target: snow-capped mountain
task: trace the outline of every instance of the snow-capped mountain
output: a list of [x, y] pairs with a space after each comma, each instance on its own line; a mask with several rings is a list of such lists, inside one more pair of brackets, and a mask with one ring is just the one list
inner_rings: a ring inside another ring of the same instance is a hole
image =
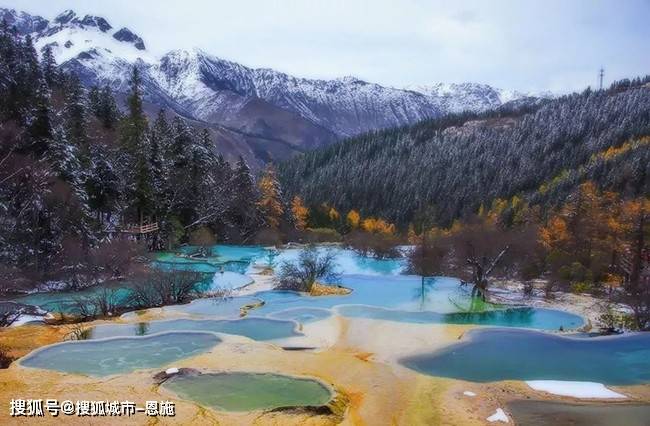
[[[265, 68], [254, 69], [213, 56], [201, 50], [175, 50], [157, 58], [149, 52], [143, 39], [128, 28], [114, 28], [105, 18], [88, 15], [81, 17], [69, 10], [49, 21], [41, 17], [0, 8], [0, 17], [24, 34], [30, 34], [38, 51], [50, 45], [58, 63], [65, 69], [74, 70], [86, 85], [108, 84], [119, 93], [125, 91], [132, 66], [138, 66], [143, 76], [145, 99], [152, 104], [165, 107], [185, 117], [245, 135], [283, 143], [295, 150], [314, 148], [342, 138], [372, 130], [409, 124], [449, 112], [486, 110], [525, 95], [500, 91], [489, 86], [471, 83], [397, 89], [366, 82], [352, 77], [324, 80], [300, 78]], [[266, 155], [255, 152], [258, 159]]]

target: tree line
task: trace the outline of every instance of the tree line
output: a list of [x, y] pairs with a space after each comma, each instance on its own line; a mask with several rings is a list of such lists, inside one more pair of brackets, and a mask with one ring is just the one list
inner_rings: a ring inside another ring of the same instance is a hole
[[[208, 130], [161, 110], [153, 120], [145, 114], [139, 70], [134, 66], [124, 107], [119, 107], [109, 86], [85, 88], [76, 75], [60, 71], [48, 46], [39, 57], [29, 36], [22, 36], [4, 23], [0, 32], [0, 291], [19, 291], [47, 281], [60, 281], [71, 287], [90, 285], [101, 279], [124, 276], [129, 270], [129, 260], [149, 249], [169, 248], [180, 243], [218, 238], [231, 241], [250, 241], [261, 228], [276, 225], [268, 222], [266, 211], [274, 207], [264, 203], [265, 179], [260, 187], [244, 159], [230, 165], [215, 149]], [[120, 236], [130, 224], [157, 223], [160, 230], [147, 237], [146, 248]]]

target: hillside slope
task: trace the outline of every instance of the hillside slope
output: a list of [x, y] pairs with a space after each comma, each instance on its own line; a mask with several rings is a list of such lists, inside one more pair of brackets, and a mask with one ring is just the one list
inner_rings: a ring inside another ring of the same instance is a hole
[[[310, 204], [330, 203], [340, 210], [359, 209], [366, 215], [379, 215], [403, 225], [410, 223], [417, 209], [435, 207], [438, 223], [447, 225], [456, 218], [476, 212], [479, 206], [498, 197], [509, 198], [515, 195], [527, 197], [530, 201], [546, 205], [562, 200], [580, 180], [593, 179], [605, 187], [629, 194], [650, 193], [650, 147], [646, 144], [633, 144], [635, 138], [650, 134], [650, 77], [641, 80], [621, 82], [610, 90], [569, 95], [523, 111], [502, 110], [482, 115], [459, 115], [428, 121], [409, 127], [370, 133], [298, 157], [282, 165], [279, 175], [288, 195], [299, 194]], [[623, 146], [628, 141], [630, 147], [613, 156], [601, 155], [610, 148]]]

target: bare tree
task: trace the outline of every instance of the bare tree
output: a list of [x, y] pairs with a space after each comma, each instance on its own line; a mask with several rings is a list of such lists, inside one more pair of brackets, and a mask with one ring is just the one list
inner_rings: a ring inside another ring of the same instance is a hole
[[166, 271], [154, 270], [149, 273], [137, 278], [132, 288], [133, 294], [133, 299], [136, 305], [143, 308], [185, 303], [190, 301], [196, 294], [196, 285], [204, 278], [204, 274], [191, 271]]
[[301, 251], [297, 262], [284, 262], [281, 264], [277, 279], [276, 288], [281, 289], [309, 292], [314, 284], [318, 279], [322, 279], [333, 280], [337, 278], [335, 259], [335, 255], [333, 251], [329, 250], [321, 252], [314, 246], [310, 246]]
[[9, 327], [19, 319], [23, 312], [19, 309], [15, 309], [13, 310], [9, 310], [0, 313], [0, 328], [5, 327]]
[[92, 294], [82, 298], [78, 298], [75, 300], [77, 309], [83, 318], [94, 318], [100, 316], [104, 317], [111, 316], [125, 308], [123, 304], [120, 303], [118, 296], [119, 288], [111, 288], [104, 286], [99, 289]]
[[505, 229], [485, 220], [473, 219], [459, 228], [426, 240], [426, 244], [421, 244], [413, 250], [409, 257], [409, 270], [425, 277], [436, 274], [458, 277], [463, 284], [472, 284], [472, 295], [485, 299], [488, 295], [490, 283], [494, 276], [532, 279], [538, 268], [532, 267], [540, 258], [535, 228], [527, 226], [517, 229]]

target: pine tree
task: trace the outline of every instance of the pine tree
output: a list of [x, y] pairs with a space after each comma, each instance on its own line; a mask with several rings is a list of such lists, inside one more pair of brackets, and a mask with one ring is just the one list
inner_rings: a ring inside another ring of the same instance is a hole
[[99, 95], [99, 113], [98, 115], [104, 127], [108, 129], [112, 129], [120, 118], [120, 112], [118, 108], [110, 86], [105, 85], [102, 89]]
[[249, 167], [245, 160], [240, 156], [232, 175], [229, 185], [232, 196], [230, 200], [227, 216], [230, 223], [243, 234], [248, 234], [257, 228], [259, 218], [259, 214], [256, 203], [258, 197], [254, 179]]
[[50, 88], [52, 88], [58, 84], [58, 80], [59, 76], [56, 62], [50, 45], [46, 45], [43, 51], [41, 61], [41, 67], [44, 78]]
[[87, 122], [87, 116], [85, 102], [85, 93], [80, 81], [76, 75], [72, 74], [65, 77], [65, 93], [63, 113], [66, 135], [67, 139], [78, 147], [83, 151], [87, 151], [88, 145]]
[[37, 91], [32, 102], [33, 106], [33, 119], [29, 126], [29, 133], [31, 141], [30, 146], [30, 150], [38, 157], [42, 156], [48, 151], [52, 136], [52, 123], [51, 114], [50, 93], [49, 88], [43, 79], [40, 79]]
[[105, 220], [110, 221], [111, 214], [116, 210], [121, 192], [121, 181], [113, 164], [113, 155], [107, 147], [102, 144], [96, 143], [91, 146], [90, 156], [92, 166], [86, 182], [90, 208], [95, 211], [98, 222], [102, 223]]
[[127, 98], [128, 113], [122, 120], [120, 127], [120, 141], [126, 155], [125, 166], [128, 168], [124, 171], [129, 178], [129, 192], [127, 196], [127, 202], [134, 210], [138, 220], [143, 221], [144, 217], [150, 215], [154, 206], [154, 196], [151, 184], [151, 174], [149, 160], [150, 156], [147, 135], [147, 121], [143, 110], [141, 90], [141, 80], [138, 68], [134, 66], [130, 82], [130, 92]]
[[120, 132], [120, 140], [126, 152], [132, 156], [141, 151], [144, 143], [145, 135], [147, 128], [147, 121], [143, 109], [141, 89], [141, 78], [138, 68], [134, 66], [129, 84], [130, 88], [129, 94], [127, 98], [127, 104], [128, 114], [122, 121]]

